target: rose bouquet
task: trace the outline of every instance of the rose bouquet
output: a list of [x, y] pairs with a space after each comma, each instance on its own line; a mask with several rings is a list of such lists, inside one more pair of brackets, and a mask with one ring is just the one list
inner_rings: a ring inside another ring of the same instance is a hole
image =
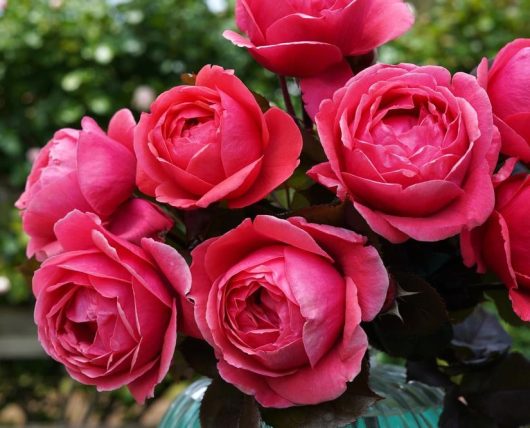
[[[77, 380], [106, 391], [126, 386], [138, 402], [144, 402], [168, 373], [175, 353], [181, 354], [193, 369], [214, 379], [202, 404], [201, 419], [205, 426], [258, 426], [262, 420], [274, 426], [338, 426], [353, 422], [381, 397], [369, 389], [369, 349], [406, 360], [408, 378], [446, 389], [441, 426], [517, 426], [530, 421], [530, 360], [510, 350], [511, 340], [492, 308], [508, 323], [526, 326], [530, 318], [530, 177], [525, 166], [530, 160], [530, 40], [517, 40], [503, 48], [492, 62], [485, 59], [474, 73], [451, 73], [439, 66], [376, 64], [376, 48], [406, 32], [414, 22], [412, 10], [402, 0], [292, 0], [280, 2], [237, 0], [236, 17], [240, 33], [226, 30], [224, 37], [247, 50], [262, 66], [279, 75], [286, 112], [250, 90], [233, 72], [211, 64], [182, 78], [184, 83], [161, 94], [137, 123], [129, 110], [116, 112], [105, 131], [90, 118], [83, 119], [80, 130], [61, 129], [37, 157], [18, 205], [29, 240], [27, 254], [42, 263], [34, 276], [35, 318], [42, 347]], [[287, 88], [287, 78], [301, 86], [302, 102], [297, 115]]]

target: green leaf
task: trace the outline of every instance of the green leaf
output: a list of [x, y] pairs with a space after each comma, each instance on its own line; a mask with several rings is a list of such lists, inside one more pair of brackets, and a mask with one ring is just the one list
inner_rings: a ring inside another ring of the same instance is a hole
[[218, 376], [217, 367], [217, 361], [215, 357], [213, 349], [209, 344], [202, 340], [196, 339], [188, 336], [178, 347], [189, 366], [196, 372], [207, 377], [214, 378]]
[[256, 92], [252, 91], [251, 92], [259, 106], [263, 113], [267, 112], [270, 108], [270, 104], [266, 97]]
[[380, 237], [375, 233], [365, 220], [358, 212], [353, 206], [351, 202], [345, 202], [345, 220], [347, 228], [367, 237], [370, 244], [374, 246], [378, 251], [380, 253], [382, 253], [382, 246]]
[[460, 396], [456, 387], [447, 393], [444, 399], [444, 409], [440, 417], [439, 424], [439, 428], [496, 428], [498, 427], [494, 420], [469, 407], [464, 397]]
[[264, 421], [275, 428], [334, 428], [352, 423], [364, 414], [369, 407], [382, 398], [373, 392], [368, 385], [369, 375], [369, 367], [368, 358], [365, 358], [362, 371], [353, 381], [348, 384], [347, 389], [340, 397], [333, 401], [322, 403], [318, 405], [293, 407], [285, 409], [277, 409], [261, 408], [261, 414]]
[[291, 212], [291, 216], [300, 216], [305, 218], [308, 222], [320, 224], [324, 224], [336, 226], [344, 226], [345, 218], [345, 207], [344, 203], [334, 204], [318, 205]]
[[471, 372], [465, 375], [461, 385], [460, 392], [465, 398], [469, 406], [494, 419], [501, 425], [516, 427], [530, 423], [530, 375], [530, 361], [518, 353], [511, 353], [497, 364], [484, 370]]
[[303, 140], [303, 147], [302, 152], [313, 164], [318, 163], [325, 162], [328, 160], [321, 145], [314, 132], [303, 129], [301, 129]]
[[296, 210], [300, 209], [304, 209], [310, 207], [310, 203], [305, 196], [304, 196], [300, 193], [296, 192], [294, 196], [291, 203], [291, 208]]
[[486, 292], [487, 297], [494, 302], [500, 317], [507, 323], [513, 326], [519, 327], [523, 326], [530, 327], [530, 323], [522, 320], [516, 315], [513, 309], [512, 304], [509, 298], [508, 289], [504, 290], [491, 290]]
[[447, 375], [439, 370], [439, 368], [434, 359], [429, 360], [417, 361], [407, 361], [406, 365], [407, 373], [407, 381], [412, 381], [410, 380], [418, 381], [431, 386], [445, 388], [449, 388], [453, 386], [453, 384]]
[[236, 388], [217, 377], [208, 388], [201, 403], [200, 414], [201, 428], [260, 428], [260, 417], [257, 405], [253, 398], [244, 394]]
[[307, 175], [305, 170], [298, 168], [287, 182], [287, 185], [299, 191], [305, 190], [315, 184]]
[[434, 357], [448, 346], [452, 336], [451, 326], [444, 303], [436, 291], [429, 284], [419, 277], [409, 273], [394, 273], [393, 276], [397, 281], [401, 289], [408, 293], [397, 299], [399, 312], [401, 319], [395, 316], [382, 314], [372, 322], [365, 325], [365, 329], [368, 333], [372, 344], [392, 356], [413, 359], [418, 359]]
[[454, 355], [457, 360], [464, 365], [481, 365], [486, 364], [501, 357], [507, 353], [512, 344], [512, 340], [508, 333], [503, 329], [496, 316], [491, 314], [481, 307], [477, 307], [473, 313], [462, 322], [453, 326], [453, 339], [451, 343], [451, 347]]

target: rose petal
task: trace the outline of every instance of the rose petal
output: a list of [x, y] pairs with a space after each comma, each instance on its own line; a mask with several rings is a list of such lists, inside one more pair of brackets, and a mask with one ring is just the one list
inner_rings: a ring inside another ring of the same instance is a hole
[[113, 215], [107, 228], [112, 233], [124, 239], [136, 244], [140, 244], [142, 238], [151, 237], [156, 239], [162, 234], [170, 230], [173, 226], [173, 221], [159, 208], [155, 205], [143, 199], [135, 198], [120, 206]]
[[109, 123], [107, 136], [112, 139], [120, 143], [132, 152], [134, 148], [133, 146], [134, 142], [134, 131], [136, 126], [136, 122], [131, 111], [127, 109], [122, 109], [114, 114]]
[[[336, 46], [326, 43], [306, 41], [297, 42], [258, 46], [254, 48], [249, 49], [250, 54], [262, 65], [266, 68], [276, 73], [287, 76], [306, 77], [317, 74], [334, 65], [342, 61], [342, 53]], [[314, 58], [319, 58], [319, 61], [314, 61]]]
[[314, 76], [301, 79], [301, 87], [302, 95], [306, 111], [313, 120], [318, 112], [321, 102], [326, 99], [332, 98], [335, 91], [343, 86], [354, 75], [349, 65], [345, 60], [330, 68]]
[[91, 133], [82, 132], [79, 139], [77, 152], [79, 185], [83, 195], [97, 213], [103, 216], [109, 216], [116, 208], [120, 204], [131, 196], [134, 188], [136, 163], [134, 157], [130, 151], [107, 137]]
[[263, 155], [263, 161], [259, 175], [251, 188], [239, 198], [229, 201], [230, 208], [239, 208], [250, 205], [260, 200], [290, 177], [298, 165], [302, 146], [302, 138], [299, 130], [293, 120], [285, 113], [279, 109], [273, 107], [265, 113], [265, 120], [269, 131], [270, 139]]

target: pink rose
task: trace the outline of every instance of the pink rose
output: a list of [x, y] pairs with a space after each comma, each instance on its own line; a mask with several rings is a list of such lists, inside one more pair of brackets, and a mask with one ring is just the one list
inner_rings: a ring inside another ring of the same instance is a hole
[[109, 219], [121, 204], [132, 196], [135, 184], [135, 159], [132, 147], [135, 122], [130, 110], [121, 110], [111, 119], [107, 135], [91, 118], [85, 117], [82, 122], [82, 130], [64, 129], [57, 132], [49, 143], [39, 152], [27, 181], [25, 191], [15, 204], [21, 211], [24, 231], [31, 237], [27, 249], [28, 258], [35, 255], [39, 261], [60, 251], [53, 229], [56, 222], [74, 209], [95, 213], [105, 221]]
[[216, 66], [206, 66], [197, 74], [195, 86], [178, 86], [160, 95], [152, 105], [150, 114], [143, 114], [135, 133], [135, 149], [138, 159], [137, 184], [142, 192], [177, 208], [204, 208], [218, 201], [227, 201], [229, 207], [238, 208], [250, 205], [262, 199], [290, 176], [299, 163], [302, 141], [301, 135], [295, 123], [286, 113], [274, 107], [263, 113], [253, 95], [233, 73]]
[[452, 80], [448, 71], [440, 67], [420, 67], [408, 64], [396, 66], [378, 65], [371, 67], [352, 78], [344, 88], [336, 92], [333, 99], [323, 102], [316, 118], [319, 135], [329, 161], [316, 166], [307, 172], [313, 179], [336, 192], [341, 200], [349, 199], [375, 232], [396, 244], [411, 238], [421, 241], [437, 241], [456, 235], [466, 228], [476, 227], [486, 221], [494, 206], [494, 191], [490, 175], [497, 161], [499, 147], [498, 134], [493, 124], [491, 106], [486, 93], [472, 76], [458, 72]]
[[478, 265], [478, 271], [483, 273], [487, 270], [494, 272], [508, 288], [514, 311], [523, 321], [530, 321], [530, 229], [527, 224], [530, 216], [530, 176], [523, 174], [518, 174], [505, 181], [496, 188], [496, 205], [493, 213], [485, 224], [469, 232], [464, 232], [461, 237], [462, 252], [466, 266]]
[[495, 122], [501, 134], [502, 140], [502, 153], [511, 156], [515, 156], [530, 164], [530, 39], [518, 39], [505, 46], [498, 54], [491, 68], [489, 69], [488, 60], [484, 58], [477, 71], [479, 82], [487, 91], [493, 107]]
[[272, 2], [263, 0], [236, 0], [236, 19], [238, 27], [247, 35], [248, 39], [232, 31], [225, 31], [224, 36], [238, 46], [247, 48], [253, 57], [266, 68], [281, 75], [304, 78], [302, 82], [302, 90], [310, 113], [317, 113], [319, 101], [332, 95], [335, 89], [340, 88], [353, 74], [347, 60], [348, 57], [363, 55], [408, 31], [414, 22], [414, 14], [403, 0], [289, 0]]
[[378, 314], [384, 304], [389, 282], [388, 274], [376, 250], [366, 245], [365, 238], [345, 229], [308, 223], [302, 218], [280, 219], [268, 216], [258, 216], [254, 221], [246, 220], [238, 227], [222, 236], [202, 243], [192, 253], [192, 287], [189, 297], [195, 302], [195, 318], [203, 337], [215, 348], [220, 376], [246, 393], [254, 396], [265, 407], [285, 407], [318, 403], [335, 399], [346, 391], [346, 384], [358, 376], [368, 344], [366, 335], [360, 325], [361, 321], [370, 321]]
[[155, 385], [163, 379], [169, 368], [176, 344], [177, 328], [193, 335], [198, 335], [192, 316], [192, 309], [185, 299], [181, 298], [191, 285], [190, 271], [184, 259], [171, 247], [150, 239], [143, 239], [140, 247], [117, 237], [102, 227], [101, 222], [96, 215], [74, 211], [57, 223], [55, 228], [56, 236], [65, 252], [46, 260], [33, 278], [33, 291], [36, 297], [35, 316], [40, 342], [49, 355], [64, 365], [71, 376], [82, 383], [97, 386], [98, 390], [112, 390], [126, 385], [139, 403], [153, 395]]

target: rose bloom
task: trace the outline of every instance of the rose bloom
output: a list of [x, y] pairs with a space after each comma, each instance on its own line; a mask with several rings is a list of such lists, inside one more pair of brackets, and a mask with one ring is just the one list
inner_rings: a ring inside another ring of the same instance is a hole
[[81, 383], [97, 386], [98, 390], [112, 390], [126, 385], [139, 403], [153, 395], [155, 385], [163, 379], [169, 368], [176, 344], [177, 328], [193, 335], [198, 335], [193, 319], [191, 306], [182, 297], [191, 285], [191, 276], [185, 260], [171, 247], [151, 239], [143, 239], [140, 247], [119, 238], [102, 227], [99, 218], [93, 214], [73, 211], [57, 223], [55, 229], [57, 237], [65, 252], [46, 260], [33, 278], [33, 291], [36, 298], [35, 317], [40, 342], [49, 355], [64, 365], [70, 375]]
[[132, 147], [135, 122], [131, 112], [127, 110], [120, 110], [110, 121], [107, 135], [91, 118], [85, 117], [82, 122], [82, 130], [64, 129], [57, 132], [49, 143], [39, 152], [27, 181], [25, 191], [16, 203], [16, 207], [21, 210], [24, 230], [30, 238], [27, 250], [28, 257], [35, 255], [39, 261], [60, 252], [53, 230], [56, 222], [74, 209], [92, 212], [106, 220], [114, 213], [121, 204], [132, 196], [135, 184], [135, 159]]
[[253, 221], [247, 219], [240, 226], [220, 237], [207, 240], [192, 251], [192, 288], [189, 296], [195, 304], [195, 319], [204, 338], [213, 346], [218, 360], [218, 369], [222, 378], [255, 398], [263, 406], [280, 408], [289, 406], [314, 404], [335, 399], [345, 392], [348, 383], [358, 375], [368, 346], [367, 337], [360, 325], [361, 321], [370, 321], [379, 313], [384, 303], [389, 283], [388, 275], [376, 249], [366, 245], [365, 238], [345, 229], [308, 223], [302, 217], [283, 220], [268, 216], [259, 216]]
[[466, 231], [461, 235], [461, 244], [464, 261], [467, 266], [477, 265], [479, 272], [483, 273], [488, 269], [497, 275], [508, 288], [514, 311], [523, 321], [530, 321], [530, 230], [528, 226], [528, 219], [530, 215], [530, 177], [526, 174], [518, 174], [505, 181], [496, 188], [496, 204], [494, 212], [483, 226], [476, 228], [470, 232]]
[[298, 163], [302, 145], [301, 134], [296, 124], [286, 113], [274, 107], [263, 113], [253, 95], [233, 73], [216, 66], [206, 66], [197, 74], [195, 86], [178, 86], [160, 95], [151, 107], [151, 113], [142, 115], [135, 133], [135, 149], [138, 160], [137, 183], [141, 191], [159, 201], [181, 209], [204, 208], [217, 201], [226, 201], [231, 208], [245, 207], [260, 200], [291, 176]]
[[313, 179], [334, 191], [341, 200], [349, 199], [374, 231], [396, 244], [411, 238], [421, 241], [438, 241], [460, 233], [465, 227], [472, 228], [484, 223], [492, 211], [494, 204], [494, 193], [491, 176], [498, 157], [499, 144], [498, 133], [494, 127], [490, 103], [486, 93], [472, 76], [458, 72], [452, 80], [448, 71], [440, 67], [420, 67], [408, 64], [395, 66], [379, 65], [371, 67], [352, 78], [344, 88], [336, 92], [332, 100], [324, 101], [316, 118], [318, 130], [328, 161], [312, 168], [308, 173]]
[[479, 82], [487, 91], [493, 107], [495, 122], [500, 131], [502, 138], [502, 152], [509, 156], [515, 156], [530, 164], [530, 39], [518, 39], [508, 44], [499, 52], [490, 69], [487, 58], [483, 60], [477, 71]]
[[353, 74], [346, 58], [366, 54], [389, 41], [398, 37], [410, 29], [414, 22], [414, 16], [408, 5], [402, 0], [286, 0], [282, 1], [248, 0], [236, 0], [236, 21], [239, 29], [248, 36], [248, 39], [232, 31], [225, 31], [224, 36], [238, 46], [247, 48], [251, 55], [264, 67], [281, 75], [303, 78], [301, 82], [304, 99], [308, 111], [312, 117], [316, 114], [321, 100], [332, 96], [333, 92], [344, 84]]

